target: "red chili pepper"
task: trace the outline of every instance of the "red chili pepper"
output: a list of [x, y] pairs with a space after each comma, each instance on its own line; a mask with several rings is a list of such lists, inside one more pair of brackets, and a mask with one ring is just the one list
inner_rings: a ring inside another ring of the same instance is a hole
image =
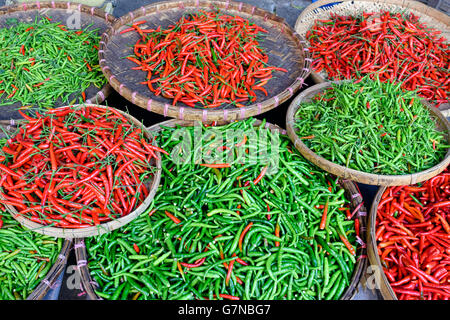
[[265, 174], [268, 168], [268, 166], [265, 166], [262, 170], [261, 172], [255, 180], [253, 182], [255, 186], [260, 180], [261, 182], [261, 180]]
[[193, 268], [200, 267], [205, 262], [206, 258], [201, 258], [203, 259], [199, 259], [197, 262], [193, 263], [190, 263], [192, 264], [188, 263], [180, 262], [180, 266], [181, 265], [187, 268]]
[[165, 212], [165, 213], [173, 222], [177, 224], [181, 223], [181, 220], [180, 220], [172, 214], [170, 212], [166, 211]]
[[[227, 271], [225, 283], [227, 287], [229, 284], [229, 283], [231, 276], [232, 271], [234, 263], [235, 263], [235, 260], [231, 260], [228, 266], [228, 270]], [[233, 253], [232, 257], [235, 257], [236, 255], [237, 254]]]
[[84, 59], [83, 60], [85, 63], [89, 71], [92, 71], [92, 67], [90, 65], [87, 61], [88, 60]]
[[133, 246], [133, 248], [136, 252], [137, 253], [139, 254], [140, 253], [140, 249], [136, 243], [134, 243]]
[[222, 163], [220, 164], [200, 164], [198, 165], [210, 168], [227, 168], [231, 167], [231, 164], [226, 163]]
[[348, 240], [345, 236], [346, 235], [339, 234], [339, 236], [341, 240], [345, 245], [352, 255], [355, 255], [356, 253], [354, 249]]
[[354, 219], [354, 224], [356, 236], [358, 236], [359, 238], [360, 234], [360, 224], [359, 219], [355, 218], [357, 219]]
[[319, 227], [320, 231], [321, 230], [325, 229], [327, 219], [328, 205], [328, 198], [325, 205]]
[[12, 93], [6, 97], [8, 98], [6, 99], [12, 98], [14, 96], [18, 89], [14, 84], [11, 84], [11, 85], [13, 88], [14, 89]]
[[219, 294], [219, 298], [220, 297], [224, 299], [233, 300], [240, 300], [240, 298], [239, 297], [226, 294]]
[[239, 238], [239, 243], [238, 241], [239, 247], [239, 249], [242, 253], [243, 248], [242, 247], [242, 243], [246, 233], [249, 231], [253, 224], [253, 222], [250, 222], [243, 230]]
[[21, 176], [4, 165], [0, 163], [0, 171], [4, 171], [7, 174], [14, 177], [18, 178], [22, 177]]
[[246, 266], [250, 265], [248, 263], [239, 258], [236, 258], [236, 262], [237, 262], [242, 265]]
[[[278, 223], [277, 222], [275, 229], [275, 235], [276, 237], [280, 237], [280, 227]], [[280, 243], [277, 241], [275, 241], [275, 247], [279, 247]]]
[[53, 144], [50, 144], [49, 148], [51, 164], [52, 172], [56, 172], [58, 166], [57, 165], [55, 153], [54, 154]]

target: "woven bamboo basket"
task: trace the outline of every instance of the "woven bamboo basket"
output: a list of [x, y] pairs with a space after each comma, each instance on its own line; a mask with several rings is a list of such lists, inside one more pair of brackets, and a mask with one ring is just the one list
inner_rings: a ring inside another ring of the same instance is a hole
[[[295, 26], [295, 30], [303, 37], [305, 37], [306, 32], [312, 27], [316, 19], [328, 19], [331, 13], [343, 15], [359, 14], [363, 12], [371, 12], [383, 10], [394, 12], [403, 12], [406, 10], [419, 17], [421, 22], [425, 22], [430, 27], [438, 30], [442, 32], [442, 36], [447, 39], [447, 44], [450, 40], [450, 20], [448, 15], [438, 10], [417, 1], [409, 0], [319, 0], [311, 4], [302, 11], [297, 20]], [[311, 77], [315, 83], [321, 83], [327, 80], [327, 73], [323, 69], [319, 74], [311, 70]], [[439, 108], [447, 117], [450, 116], [450, 103], [442, 103]], [[309, 47], [309, 42], [306, 40], [306, 46]]]
[[[358, 239], [359, 246], [356, 251], [357, 259], [349, 286], [342, 295], [341, 300], [349, 300], [353, 298], [357, 292], [358, 286], [365, 271], [367, 263], [366, 254], [366, 220], [367, 212], [363, 202], [362, 196], [356, 184], [350, 180], [340, 179], [339, 182], [345, 190], [346, 198], [350, 200], [350, 210], [357, 210], [352, 218], [360, 220], [360, 239]], [[89, 271], [89, 267], [88, 263], [89, 259], [84, 241], [83, 239], [75, 239], [74, 245], [76, 256], [78, 269], [81, 275], [81, 280], [82, 286], [90, 300], [103, 300], [95, 292], [95, 288], [99, 286], [92, 278]], [[174, 119], [150, 126], [148, 130], [152, 132], [158, 132], [162, 130], [162, 127], [191, 126], [195, 125], [196, 121], [190, 121]], [[277, 131], [284, 135], [287, 131], [277, 126], [266, 122], [266, 128], [272, 131]], [[255, 126], [260, 124], [261, 120], [255, 120]], [[225, 123], [217, 123], [219, 125]]]
[[[330, 82], [315, 85], [301, 92], [292, 102], [287, 112], [286, 119], [287, 131], [291, 140], [304, 157], [322, 169], [335, 175], [343, 178], [370, 185], [389, 186], [394, 186], [414, 184], [423, 181], [427, 180], [440, 173], [450, 164], [450, 149], [448, 149], [444, 159], [436, 165], [426, 170], [417, 173], [402, 175], [383, 175], [368, 173], [348, 168], [334, 163], [318, 155], [306, 146], [296, 134], [295, 125], [295, 115], [302, 102], [310, 102], [312, 97], [331, 86]], [[439, 110], [427, 102], [423, 101], [424, 107], [427, 108], [436, 123], [438, 130], [446, 132], [446, 141], [450, 142], [450, 123], [442, 114]]]
[[[17, 5], [0, 7], [0, 28], [5, 27], [7, 19], [17, 19], [18, 21], [31, 22], [37, 17], [52, 17], [54, 20], [64, 22], [74, 18], [79, 20], [81, 28], [85, 28], [91, 25], [90, 29], [98, 29], [101, 35], [115, 19], [115, 18], [102, 10], [97, 8], [75, 3], [54, 1], [48, 2], [37, 2], [25, 2]], [[107, 96], [112, 92], [112, 87], [107, 83], [100, 89], [92, 85], [85, 91], [87, 99], [85, 103], [95, 103], [99, 104], [104, 101]], [[21, 117], [17, 111], [21, 106], [20, 102], [7, 106], [1, 106], [2, 112], [0, 119], [17, 119]], [[55, 101], [55, 108], [64, 104], [60, 101]]]
[[104, 300], [95, 293], [95, 291], [98, 286], [98, 284], [92, 279], [89, 271], [87, 251], [85, 245], [84, 239], [80, 238], [74, 240], [74, 249], [76, 257], [77, 266], [77, 270], [81, 278], [81, 288], [86, 294], [88, 300]]
[[[319, 0], [306, 7], [299, 16], [294, 27], [297, 33], [304, 37], [306, 33], [313, 25], [316, 19], [328, 19], [331, 13], [345, 15], [359, 14], [363, 12], [371, 12], [383, 10], [394, 12], [403, 12], [407, 10], [417, 16], [430, 27], [442, 31], [442, 35], [448, 40], [450, 39], [450, 19], [446, 14], [417, 1], [407, 0]], [[311, 71], [311, 77], [316, 83], [320, 83], [326, 81], [327, 77], [325, 70], [318, 73]], [[308, 42], [305, 46], [309, 47]]]
[[[231, 121], [245, 118], [259, 114], [275, 108], [288, 99], [302, 86], [310, 71], [309, 67], [311, 60], [308, 52], [304, 48], [304, 40], [281, 18], [271, 13], [247, 4], [230, 1], [189, 0], [185, 1], [172, 1], [160, 2], [143, 7], [120, 18], [104, 33], [100, 44], [99, 57], [100, 65], [104, 74], [113, 88], [122, 96], [136, 105], [150, 111], [170, 117], [185, 120], [220, 121], [220, 120]], [[130, 69], [136, 66], [133, 62], [122, 58], [129, 55], [134, 55], [133, 46], [140, 36], [134, 32], [120, 33], [130, 24], [137, 21], [147, 21], [140, 27], [145, 28], [167, 27], [174, 24], [186, 13], [194, 12], [200, 9], [209, 11], [217, 9], [224, 13], [243, 17], [259, 25], [268, 31], [264, 40], [260, 44], [269, 56], [269, 64], [287, 69], [288, 73], [277, 72], [277, 78], [272, 79], [265, 87], [268, 91], [268, 98], [261, 92], [257, 92], [257, 99], [254, 104], [240, 108], [232, 105], [223, 105], [216, 108], [194, 108], [181, 103], [172, 106], [172, 100], [159, 96], [155, 96], [146, 86], [139, 83], [146, 81], [146, 73]]]
[[378, 254], [377, 247], [377, 241], [375, 236], [376, 228], [376, 222], [378, 205], [384, 192], [386, 191], [386, 187], [380, 187], [373, 201], [368, 218], [367, 231], [367, 252], [371, 267], [375, 267], [376, 282], [379, 286], [378, 290], [379, 289], [382, 295], [385, 300], [397, 300], [396, 294], [392, 289], [386, 276], [383, 270], [380, 258]]
[[[80, 229], [67, 229], [42, 225], [32, 221], [23, 216], [11, 205], [5, 205], [5, 207], [12, 215], [14, 219], [15, 219], [25, 227], [33, 231], [43, 234], [56, 237], [69, 239], [95, 236], [103, 234], [119, 228], [127, 224], [139, 216], [149, 206], [153, 199], [160, 182], [161, 174], [161, 164], [160, 155], [158, 151], [159, 159], [157, 160], [152, 160], [151, 165], [155, 167], [156, 169], [152, 179], [149, 179], [146, 183], [149, 193], [145, 200], [134, 211], [127, 215], [99, 225]], [[147, 138], [151, 139], [152, 138], [151, 134], [143, 125], [140, 121], [126, 113], [116, 109], [119, 112], [135, 125], [143, 129], [143, 131]], [[10, 124], [6, 126], [13, 130], [15, 126], [20, 125], [20, 121], [10, 121]], [[112, 108], [104, 106], [92, 104], [88, 105], [75, 105], [74, 107], [94, 106], [104, 108]], [[0, 199], [4, 199], [3, 198], [0, 194]]]
[[57, 281], [59, 277], [66, 267], [69, 254], [72, 247], [72, 240], [64, 240], [63, 246], [59, 255], [56, 262], [42, 281], [28, 297], [27, 300], [42, 300], [53, 286], [57, 285]]
[[[38, 285], [34, 289], [27, 298], [27, 300], [42, 300], [47, 294], [51, 288], [56, 285], [57, 280], [61, 274], [65, 269], [67, 262], [70, 250], [72, 247], [72, 240], [65, 240], [62, 245], [62, 247], [56, 260], [51, 268], [44, 277]], [[0, 138], [2, 138], [2, 132], [0, 132]]]

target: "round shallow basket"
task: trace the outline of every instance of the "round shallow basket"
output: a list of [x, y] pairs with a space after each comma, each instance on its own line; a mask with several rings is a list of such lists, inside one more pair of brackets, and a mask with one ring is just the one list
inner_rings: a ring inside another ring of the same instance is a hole
[[[74, 4], [63, 2], [54, 1], [48, 2], [38, 2], [25, 2], [19, 5], [0, 7], [0, 28], [4, 28], [11, 19], [15, 19], [20, 22], [33, 22], [38, 17], [50, 17], [54, 20], [63, 23], [67, 21], [72, 21], [79, 22], [76, 27], [80, 28], [99, 29], [99, 34], [102, 34], [115, 19], [114, 17], [100, 9], [80, 4]], [[86, 90], [87, 103], [102, 103], [112, 90], [110, 85], [107, 83], [100, 89], [92, 85]], [[17, 111], [22, 105], [18, 102], [10, 105], [0, 106], [2, 112], [0, 119], [16, 119], [21, 117]], [[67, 104], [57, 100], [54, 107], [58, 107]], [[36, 106], [26, 107], [26, 110], [32, 109]]]
[[[403, 12], [408, 11], [419, 17], [421, 22], [425, 22], [430, 27], [442, 32], [443, 37], [450, 41], [450, 20], [448, 15], [436, 9], [417, 1], [405, 0], [341, 0], [337, 1], [333, 0], [320, 0], [312, 3], [302, 11], [297, 20], [295, 26], [295, 30], [304, 38], [306, 33], [312, 26], [317, 19], [328, 19], [331, 13], [342, 15], [347, 15], [362, 14], [362, 12], [371, 12], [383, 10], [394, 12]], [[323, 70], [317, 73], [311, 70], [311, 76], [314, 82], [319, 83], [326, 81], [327, 77], [327, 73]], [[440, 105], [439, 109], [444, 111], [446, 116], [450, 116], [450, 103], [444, 103]], [[306, 40], [306, 47], [309, 47], [309, 42]]]
[[[20, 223], [26, 228], [39, 233], [60, 238], [72, 239], [75, 238], [81, 238], [95, 236], [110, 232], [127, 224], [136, 218], [148, 208], [154, 197], [160, 182], [161, 174], [161, 163], [159, 151], [154, 153], [159, 157], [158, 160], [152, 159], [151, 165], [156, 168], [152, 178], [146, 181], [146, 186], [149, 190], [149, 194], [141, 204], [134, 211], [127, 215], [99, 225], [95, 226], [78, 229], [67, 229], [49, 226], [44, 226], [38, 223], [34, 222], [19, 214], [15, 207], [9, 205], [5, 205], [6, 210]], [[115, 111], [119, 112], [133, 124], [141, 128], [148, 139], [152, 139], [153, 137], [151, 133], [143, 125], [140, 121], [128, 114], [117, 109]], [[93, 104], [86, 104], [82, 105], [73, 105], [79, 108], [94, 106], [107, 109], [112, 107]], [[12, 128], [11, 124], [14, 122], [15, 124], [20, 126], [20, 121], [11, 121], [11, 123], [6, 126]], [[0, 194], [0, 199], [4, 199], [3, 198]]]
[[[346, 197], [350, 202], [350, 209], [353, 215], [352, 219], [358, 219], [360, 223], [360, 238], [356, 239], [359, 245], [356, 251], [357, 260], [355, 264], [352, 276], [348, 287], [341, 296], [341, 300], [349, 300], [353, 298], [357, 292], [362, 276], [365, 271], [367, 263], [366, 243], [366, 220], [367, 212], [363, 202], [363, 199], [358, 187], [354, 182], [344, 179], [340, 179], [338, 183], [344, 188]], [[77, 266], [81, 276], [81, 284], [87, 295], [88, 299], [93, 300], [103, 300], [95, 292], [95, 288], [99, 286], [92, 278], [89, 271], [89, 259], [86, 248], [85, 243], [83, 239], [75, 239], [74, 246], [77, 262]], [[190, 121], [173, 119], [156, 124], [148, 128], [149, 131], [156, 132], [163, 130], [163, 127], [192, 126], [199, 123], [196, 121]], [[287, 134], [285, 130], [276, 125], [266, 123], [266, 128], [272, 131], [278, 131], [283, 135]], [[260, 124], [261, 120], [257, 120], [253, 123], [256, 126]]]
[[[302, 11], [297, 20], [294, 28], [298, 34], [304, 37], [306, 33], [313, 25], [317, 19], [321, 19], [325, 20], [329, 18], [330, 14], [349, 15], [361, 14], [364, 12], [371, 12], [383, 10], [394, 12], [403, 12], [406, 10], [419, 17], [421, 22], [425, 22], [430, 27], [439, 30], [446, 39], [450, 39], [450, 19], [446, 14], [424, 4], [416, 1], [404, 0], [341, 0], [337, 1], [333, 0], [320, 0], [312, 3]], [[325, 71], [317, 73], [312, 70], [310, 75], [317, 84], [323, 82], [328, 78]], [[306, 40], [306, 46], [309, 47], [309, 42]]]
[[[295, 147], [301, 152], [304, 157], [322, 169], [342, 178], [369, 185], [390, 186], [408, 185], [413, 184], [427, 180], [442, 172], [450, 164], [450, 149], [448, 149], [444, 158], [441, 162], [426, 170], [417, 173], [401, 175], [383, 175], [368, 173], [352, 169], [346, 167], [332, 162], [316, 154], [303, 143], [296, 133], [295, 124], [295, 115], [303, 102], [310, 102], [312, 97], [330, 87], [331, 87], [331, 82], [327, 82], [314, 85], [300, 93], [293, 101], [289, 107], [286, 116], [287, 131], [290, 138], [294, 143]], [[427, 102], [422, 100], [424, 107], [427, 108], [435, 122], [437, 129], [446, 133], [446, 140], [450, 145], [450, 123], [442, 114], [439, 110]], [[339, 81], [334, 81], [333, 83], [339, 83]]]
[[[305, 79], [309, 74], [310, 61], [309, 54], [304, 48], [304, 40], [281, 18], [273, 14], [248, 4], [226, 1], [187, 0], [189, 1], [171, 1], [155, 3], [139, 9], [117, 19], [103, 36], [100, 43], [99, 62], [104, 74], [113, 88], [122, 96], [134, 104], [150, 111], [170, 117], [188, 120], [217, 121], [223, 120], [228, 121], [250, 117], [273, 109], [288, 99], [302, 86]], [[268, 92], [267, 98], [262, 92], [257, 91], [257, 99], [254, 104], [240, 108], [233, 105], [227, 104], [214, 108], [190, 107], [181, 102], [172, 107], [172, 99], [167, 99], [161, 96], [155, 96], [143, 82], [147, 81], [146, 72], [131, 70], [136, 64], [123, 57], [134, 55], [133, 46], [140, 37], [136, 32], [119, 33], [123, 30], [128, 28], [130, 24], [139, 21], [147, 21], [141, 26], [143, 29], [160, 27], [165, 28], [174, 24], [185, 14], [203, 10], [210, 11], [219, 9], [221, 13], [240, 16], [268, 30], [260, 44], [269, 57], [268, 65], [286, 68], [288, 72], [277, 72], [275, 77], [265, 86]]]
[[69, 254], [72, 247], [72, 240], [65, 240], [62, 247], [61, 251], [56, 261], [45, 277], [41, 282], [35, 289], [27, 298], [27, 300], [42, 300], [48, 293], [51, 288], [61, 285], [58, 281], [58, 279], [64, 270], [65, 270]]
[[398, 300], [394, 291], [393, 291], [385, 274], [383, 271], [383, 267], [378, 253], [377, 246], [377, 241], [375, 236], [376, 230], [376, 223], [378, 206], [382, 196], [387, 188], [385, 187], [380, 187], [372, 203], [372, 206], [368, 217], [367, 232], [367, 252], [370, 263], [371, 266], [375, 266], [375, 274], [377, 277], [377, 284], [379, 285], [379, 289], [384, 299], [389, 300]]

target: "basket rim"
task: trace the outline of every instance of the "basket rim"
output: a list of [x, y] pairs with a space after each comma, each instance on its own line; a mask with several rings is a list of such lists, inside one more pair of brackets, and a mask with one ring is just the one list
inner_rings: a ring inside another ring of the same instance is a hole
[[58, 278], [65, 269], [68, 259], [69, 254], [72, 247], [72, 239], [65, 239], [63, 243], [62, 247], [57, 259], [54, 263], [52, 267], [47, 274], [39, 284], [27, 298], [27, 300], [41, 300], [45, 297], [52, 287], [56, 282]]
[[[450, 163], [450, 147], [447, 151], [446, 155], [439, 163], [428, 169], [411, 174], [397, 175], [386, 175], [369, 173], [353, 169], [348, 168], [342, 165], [332, 162], [317, 154], [303, 143], [296, 133], [295, 127], [295, 115], [299, 108], [302, 100], [316, 94], [319, 88], [320, 92], [334, 84], [350, 80], [341, 80], [339, 81], [325, 82], [316, 84], [301, 92], [292, 102], [288, 109], [286, 116], [286, 123], [288, 135], [295, 146], [302, 154], [307, 159], [322, 169], [345, 179], [351, 179], [356, 182], [372, 185], [383, 186], [398, 186], [402, 185], [413, 184], [427, 180], [443, 171]], [[447, 141], [450, 141], [450, 123], [437, 108], [433, 106], [424, 100], [421, 100], [423, 104], [432, 115], [436, 117], [437, 121], [442, 123], [447, 133]]]
[[[76, 3], [52, 1], [38, 1], [34, 2], [24, 2], [20, 4], [9, 5], [0, 7], [0, 17], [12, 13], [21, 12], [25, 12], [29, 10], [36, 10], [44, 9], [59, 10], [63, 9], [68, 10], [78, 10], [81, 14], [95, 16], [103, 19], [106, 23], [105, 32], [116, 19], [113, 15], [109, 14], [101, 9], [96, 7]], [[106, 99], [113, 90], [113, 89], [107, 81], [100, 90], [92, 97], [86, 97], [86, 103], [95, 103], [99, 104], [106, 100]], [[15, 104], [3, 106], [6, 108]], [[37, 106], [33, 105], [34, 109]]]
[[[346, 197], [350, 202], [352, 211], [359, 206], [352, 219], [358, 219], [360, 222], [360, 237], [364, 244], [367, 242], [366, 233], [364, 228], [366, 228], [366, 218], [367, 212], [362, 195], [357, 185], [354, 181], [339, 178], [339, 182], [345, 190]], [[89, 298], [93, 300], [103, 300], [95, 292], [93, 286], [95, 283], [91, 276], [88, 265], [88, 255], [84, 239], [75, 239], [75, 249], [77, 262], [82, 278], [81, 280], [84, 288]], [[366, 246], [362, 245], [357, 248], [356, 252], [359, 257], [354, 266], [349, 285], [342, 294], [340, 300], [350, 300], [356, 295], [357, 289], [361, 282], [363, 276], [366, 270], [368, 260], [366, 256], [367, 251]], [[174, 119], [170, 119], [153, 125], [147, 128], [150, 132], [157, 132], [162, 130], [161, 126], [176, 126], [177, 124], [191, 126], [196, 121], [190, 121]], [[286, 130], [275, 124], [266, 122], [266, 129], [273, 130], [278, 130], [282, 134], [286, 134]], [[257, 126], [263, 122], [259, 119], [255, 119], [254, 125]]]
[[[133, 211], [127, 215], [95, 226], [77, 229], [67, 229], [56, 227], [43, 225], [32, 221], [23, 216], [22, 217], [12, 205], [4, 205], [6, 209], [12, 216], [16, 220], [24, 227], [38, 233], [59, 238], [69, 239], [95, 236], [110, 232], [123, 226], [129, 223], [143, 213], [153, 200], [159, 185], [161, 177], [161, 160], [160, 153], [155, 151], [156, 156], [160, 155], [156, 160], [155, 171], [151, 180], [151, 184], [149, 188], [149, 194], [139, 206]], [[99, 107], [107, 109], [113, 109], [121, 114], [136, 125], [139, 125], [145, 134], [150, 138], [150, 131], [138, 120], [132, 116], [122, 111], [112, 107], [94, 104], [77, 104], [79, 105], [63, 106], [59, 108], [73, 107], [77, 108], [92, 107]], [[4, 199], [0, 194], [0, 199]]]
[[[302, 21], [306, 15], [323, 6], [328, 4], [333, 6], [338, 5], [345, 2], [358, 2], [379, 3], [394, 4], [398, 6], [402, 7], [406, 9], [413, 9], [420, 12], [422, 15], [426, 15], [431, 17], [428, 13], [432, 13], [432, 18], [437, 20], [442, 23], [447, 24], [450, 28], [450, 21], [445, 13], [441, 12], [440, 11], [425, 4], [414, 0], [317, 0], [309, 5], [301, 12], [296, 21], [294, 27], [294, 29], [297, 33], [301, 24], [302, 26]], [[323, 76], [311, 69], [311, 77], [315, 83], [321, 83], [327, 81]], [[306, 41], [306, 47], [309, 48], [310, 46], [308, 41]], [[333, 12], [331, 9], [329, 12]]]
[[339, 181], [345, 190], [345, 194], [349, 200], [353, 210], [360, 205], [360, 208], [355, 213], [353, 220], [358, 219], [360, 223], [359, 230], [360, 238], [363, 243], [356, 249], [356, 254], [357, 258], [349, 285], [342, 295], [340, 300], [351, 300], [356, 295], [358, 287], [361, 283], [364, 274], [365, 274], [368, 261], [367, 256], [367, 249], [365, 245], [367, 241], [365, 230], [367, 223], [365, 216], [368, 214], [364, 204], [364, 200], [356, 183], [350, 180], [339, 178]]
[[[187, 0], [185, 1], [173, 0], [162, 1], [147, 5], [128, 13], [117, 19], [103, 35], [100, 42], [99, 55], [99, 63], [103, 73], [111, 86], [123, 97], [132, 103], [142, 108], [162, 115], [183, 120], [201, 120], [204, 122], [211, 120], [222, 120], [229, 121], [243, 119], [260, 114], [275, 108], [293, 96], [303, 85], [310, 72], [310, 63], [311, 61], [309, 51], [304, 45], [306, 42], [284, 19], [272, 13], [246, 3], [227, 0]], [[154, 95], [152, 94], [146, 96], [137, 91], [133, 91], [123, 83], [119, 82], [108, 65], [104, 55], [109, 39], [115, 35], [119, 28], [126, 24], [146, 16], [154, 11], [160, 12], [159, 7], [170, 5], [176, 5], [183, 10], [186, 8], [210, 8], [213, 4], [227, 10], [237, 10], [242, 13], [246, 10], [275, 24], [284, 32], [285, 32], [297, 43], [297, 47], [302, 50], [304, 56], [302, 69], [299, 76], [286, 88], [280, 93], [261, 102], [246, 106], [241, 108], [237, 107], [225, 109], [205, 108], [195, 108], [187, 106], [183, 106], [160, 102], [153, 99]]]
[[369, 261], [371, 265], [377, 265], [378, 270], [382, 270], [379, 273], [381, 277], [381, 286], [382, 290], [380, 291], [384, 299], [389, 300], [398, 300], [396, 295], [393, 290], [383, 270], [380, 258], [377, 251], [377, 241], [375, 237], [376, 221], [379, 202], [383, 194], [387, 189], [388, 187], [384, 186], [379, 188], [375, 196], [369, 213], [368, 222], [366, 233], [367, 240], [368, 254]]

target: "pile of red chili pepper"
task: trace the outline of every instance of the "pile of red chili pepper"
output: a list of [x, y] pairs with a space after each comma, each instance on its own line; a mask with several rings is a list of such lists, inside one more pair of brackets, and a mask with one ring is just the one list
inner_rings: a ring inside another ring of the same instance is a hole
[[97, 225], [127, 215], [140, 205], [149, 193], [145, 184], [153, 176], [154, 161], [163, 150], [155, 146], [144, 134], [143, 130], [132, 123], [114, 108], [92, 106], [74, 107], [69, 106], [50, 110], [43, 114], [36, 113], [36, 118], [22, 113], [25, 119], [15, 135], [11, 137], [0, 151], [0, 192], [1, 204], [14, 206], [20, 214], [35, 222], [45, 225], [66, 228], [82, 228]]
[[326, 71], [328, 77], [335, 80], [345, 78], [358, 78], [366, 74], [378, 74], [381, 81], [394, 80], [403, 82], [403, 88], [410, 90], [418, 90], [419, 95], [434, 102], [438, 105], [448, 102], [448, 94], [450, 90], [450, 49], [447, 41], [444, 37], [440, 36], [441, 32], [427, 27], [425, 23], [420, 23], [419, 18], [411, 13], [405, 14], [383, 11], [378, 13], [364, 13], [360, 16], [343, 16], [335, 14], [331, 14], [328, 20], [316, 20], [313, 26], [306, 34], [314, 60], [312, 65], [314, 72]]
[[265, 54], [258, 41], [259, 33], [268, 31], [241, 17], [201, 11], [194, 14], [184, 15], [176, 24], [165, 29], [144, 29], [140, 27], [145, 21], [136, 22], [130, 27], [119, 32], [124, 33], [132, 31], [139, 33], [141, 37], [134, 46], [134, 56], [126, 57], [137, 64], [133, 69], [147, 72], [147, 81], [142, 82], [157, 96], [161, 95], [169, 99], [173, 99], [172, 105], [181, 102], [192, 107], [198, 106], [208, 108], [218, 107], [223, 104], [232, 104], [238, 107], [243, 106], [243, 102], [254, 102], [257, 98], [255, 91], [262, 91], [267, 97], [268, 93], [264, 86], [272, 77], [272, 70], [288, 72], [284, 69], [268, 65], [269, 56]]
[[400, 300], [420, 299], [429, 300], [448, 300], [450, 295], [450, 171], [447, 167], [446, 171], [420, 185], [392, 187], [388, 188], [383, 195], [378, 208], [376, 226], [376, 236], [378, 251], [385, 273], [393, 290]]

